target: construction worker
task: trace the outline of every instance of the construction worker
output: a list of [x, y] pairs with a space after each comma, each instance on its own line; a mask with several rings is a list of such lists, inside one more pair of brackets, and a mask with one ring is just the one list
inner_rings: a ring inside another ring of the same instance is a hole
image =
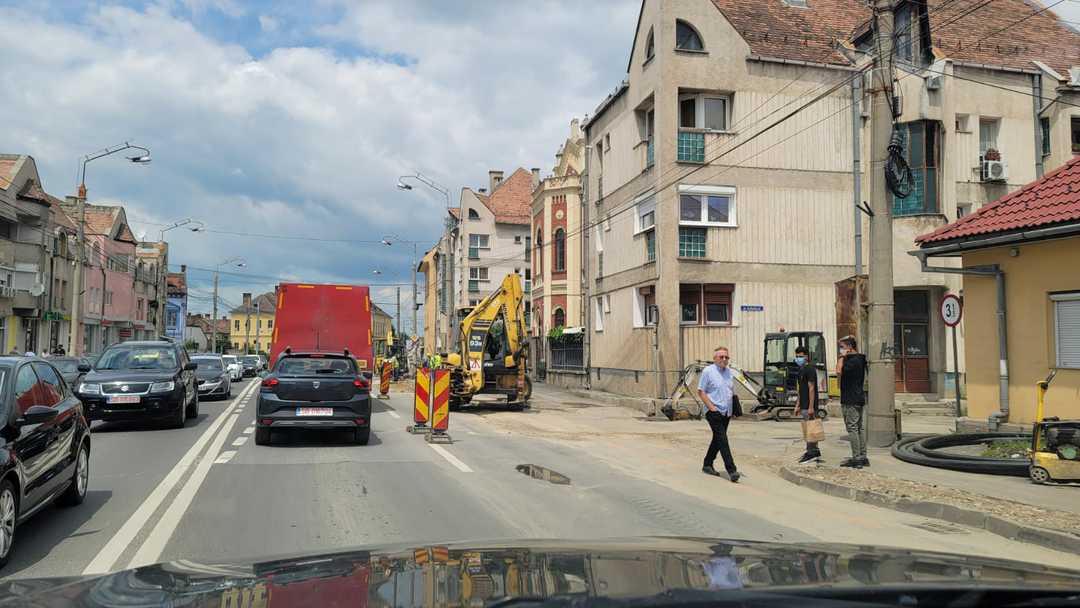
[[442, 358], [439, 353], [435, 353], [431, 358], [432, 359], [431, 364], [432, 369], [439, 369], [442, 364]]

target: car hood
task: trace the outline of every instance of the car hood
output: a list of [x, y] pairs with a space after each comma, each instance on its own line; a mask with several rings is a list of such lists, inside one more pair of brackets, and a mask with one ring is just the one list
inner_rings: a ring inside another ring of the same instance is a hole
[[172, 379], [176, 374], [178, 370], [129, 370], [93, 370], [87, 373], [84, 379], [85, 382], [106, 382], [121, 381], [142, 382], [165, 381]]
[[196, 371], [196, 378], [203, 380], [215, 380], [223, 376], [226, 372], [226, 370], [219, 370], [205, 369], [200, 367]]
[[355, 605], [360, 606], [480, 606], [520, 598], [517, 603], [597, 598], [662, 598], [667, 606], [683, 597], [722, 599], [747, 593], [780, 591], [804, 597], [807, 592], [870, 594], [892, 589], [946, 588], [1021, 589], [1030, 593], [1080, 589], [1080, 572], [998, 559], [907, 550], [831, 544], [785, 544], [694, 538], [649, 537], [595, 542], [523, 541], [385, 547], [244, 562], [200, 563], [183, 560], [90, 577], [10, 580], [0, 584], [0, 605], [41, 606], [273, 606]]

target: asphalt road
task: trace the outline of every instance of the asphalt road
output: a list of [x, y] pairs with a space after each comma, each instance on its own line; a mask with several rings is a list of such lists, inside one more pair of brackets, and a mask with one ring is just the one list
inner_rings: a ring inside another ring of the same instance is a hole
[[[167, 430], [133, 425], [95, 424], [92, 440], [90, 487], [86, 503], [72, 509], [48, 508], [20, 528], [15, 556], [1, 575], [18, 578], [98, 573], [167, 560], [193, 560], [206, 563], [267, 558], [374, 544], [427, 545], [440, 542], [536, 538], [580, 539], [645, 535], [680, 535], [791, 541], [819, 540], [791, 526], [756, 514], [755, 505], [722, 506], [631, 475], [589, 457], [584, 450], [541, 439], [510, 438], [476, 414], [453, 414], [451, 424], [452, 445], [433, 446], [404, 430], [411, 416], [411, 398], [400, 394], [374, 404], [372, 441], [366, 446], [351, 445], [346, 436], [314, 433], [275, 435], [274, 446], [254, 445], [254, 382], [235, 385], [233, 400], [202, 402], [200, 416], [183, 429]], [[554, 484], [522, 474], [517, 466], [541, 465], [569, 477], [569, 484]], [[727, 481], [715, 480], [719, 492], [734, 488]]]

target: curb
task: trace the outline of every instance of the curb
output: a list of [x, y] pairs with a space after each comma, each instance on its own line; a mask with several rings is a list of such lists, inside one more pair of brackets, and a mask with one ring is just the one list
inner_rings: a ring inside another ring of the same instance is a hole
[[917, 501], [904, 498], [896, 498], [882, 493], [859, 489], [806, 476], [785, 466], [780, 468], [780, 476], [790, 482], [825, 494], [894, 510], [947, 521], [984, 530], [1012, 540], [1033, 544], [1056, 550], [1073, 553], [1080, 553], [1080, 537], [1072, 534], [1016, 523], [997, 516], [938, 502], [928, 501]]

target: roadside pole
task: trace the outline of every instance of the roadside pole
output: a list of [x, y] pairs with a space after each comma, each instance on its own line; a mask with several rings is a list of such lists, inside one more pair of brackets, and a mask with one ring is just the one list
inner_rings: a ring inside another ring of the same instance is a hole
[[954, 294], [950, 293], [945, 295], [941, 302], [939, 311], [944, 324], [952, 329], [952, 340], [954, 375], [954, 393], [956, 404], [955, 414], [958, 419], [961, 415], [961, 398], [959, 372], [958, 341], [957, 336], [958, 326], [962, 317], [962, 301]]
[[245, 340], [243, 354], [249, 354], [251, 326], [251, 306], [249, 302], [245, 309], [245, 313], [246, 317], [245, 322]]
[[216, 269], [215, 271], [213, 281], [213, 291], [212, 314], [211, 341], [212, 339], [211, 350], [212, 353], [217, 353], [217, 328], [218, 306], [218, 297], [219, 275]]
[[892, 63], [894, 24], [891, 0], [874, 0], [873, 9], [876, 26], [875, 41], [876, 56], [872, 73], [871, 102], [870, 165], [868, 174], [870, 181], [870, 204], [873, 214], [870, 219], [869, 302], [868, 316], [870, 341], [867, 347], [870, 365], [867, 437], [869, 445], [886, 448], [896, 440], [895, 405], [893, 265], [892, 255], [893, 243], [890, 196], [885, 177], [885, 166], [894, 118], [889, 97], [893, 94], [893, 74]]
[[69, 338], [70, 344], [69, 352], [71, 356], [79, 356], [83, 353], [82, 342], [80, 338], [81, 320], [82, 309], [81, 309], [83, 285], [83, 278], [85, 258], [85, 187], [81, 185], [76, 195], [76, 201], [78, 209], [78, 253], [72, 282], [73, 292], [71, 319], [69, 328], [70, 334]]

